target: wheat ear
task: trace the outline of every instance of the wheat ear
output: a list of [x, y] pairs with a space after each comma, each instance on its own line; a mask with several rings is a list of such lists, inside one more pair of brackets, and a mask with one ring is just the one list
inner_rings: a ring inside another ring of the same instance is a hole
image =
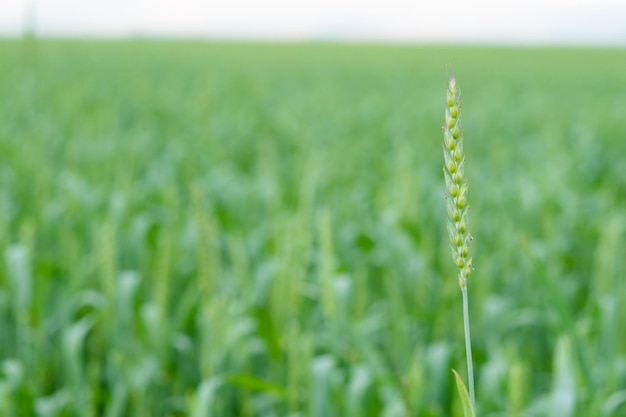
[[463, 299], [463, 316], [468, 378], [469, 392], [473, 408], [475, 409], [475, 401], [471, 344], [469, 321], [467, 281], [472, 271], [472, 259], [469, 255], [469, 248], [472, 238], [468, 230], [468, 214], [469, 206], [467, 200], [468, 187], [464, 171], [465, 159], [463, 147], [463, 135], [461, 123], [461, 113], [460, 90], [452, 73], [450, 73], [448, 83], [445, 118], [445, 125], [443, 126], [444, 174], [446, 190], [446, 203], [449, 221], [447, 226], [450, 240], [453, 260], [459, 269], [458, 279]]

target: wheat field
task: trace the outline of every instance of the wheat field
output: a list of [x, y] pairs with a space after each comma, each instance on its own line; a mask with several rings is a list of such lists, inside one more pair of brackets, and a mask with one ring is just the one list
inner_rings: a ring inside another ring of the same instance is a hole
[[626, 414], [626, 297], [624, 280], [626, 268], [626, 50], [614, 49], [503, 48], [309, 44], [258, 44], [136, 40], [118, 41], [0, 40], [0, 416], [209, 417], [437, 417], [462, 415], [451, 369], [465, 370], [460, 295], [446, 230], [441, 141], [448, 67], [463, 87], [463, 121], [475, 270], [469, 283], [477, 407], [479, 416], [622, 416]]

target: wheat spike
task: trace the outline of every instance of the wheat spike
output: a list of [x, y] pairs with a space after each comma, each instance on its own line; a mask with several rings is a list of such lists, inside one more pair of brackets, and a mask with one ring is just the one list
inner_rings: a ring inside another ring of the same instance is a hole
[[468, 229], [468, 216], [469, 206], [467, 202], [468, 187], [464, 171], [465, 159], [463, 148], [463, 135], [461, 123], [461, 113], [460, 90], [452, 73], [450, 73], [448, 84], [445, 118], [445, 123], [443, 127], [444, 172], [446, 191], [446, 203], [448, 215], [448, 231], [450, 239], [453, 260], [459, 269], [459, 285], [464, 288], [473, 269], [471, 256], [469, 256], [469, 247], [472, 239]]

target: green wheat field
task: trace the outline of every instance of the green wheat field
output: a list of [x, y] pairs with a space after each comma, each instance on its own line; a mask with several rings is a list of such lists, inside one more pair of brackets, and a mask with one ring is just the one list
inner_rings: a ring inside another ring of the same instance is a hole
[[478, 415], [494, 417], [603, 417], [626, 414], [626, 49], [501, 48], [314, 44], [257, 44], [168, 41], [56, 41], [28, 39], [0, 40], [0, 416], [77, 417], [456, 417], [462, 414], [451, 369], [466, 377], [460, 292], [447, 236], [443, 177], [442, 133], [448, 72], [452, 69], [461, 88], [474, 265], [469, 287]]

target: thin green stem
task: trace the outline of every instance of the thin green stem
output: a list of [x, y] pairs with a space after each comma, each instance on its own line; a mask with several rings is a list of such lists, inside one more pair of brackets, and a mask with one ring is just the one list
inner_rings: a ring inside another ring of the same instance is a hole
[[461, 289], [463, 301], [463, 311], [464, 331], [466, 352], [467, 370], [468, 381], [470, 398], [474, 411], [476, 411], [475, 400], [473, 366], [470, 331], [469, 320], [469, 312], [467, 287], [466, 282]]

